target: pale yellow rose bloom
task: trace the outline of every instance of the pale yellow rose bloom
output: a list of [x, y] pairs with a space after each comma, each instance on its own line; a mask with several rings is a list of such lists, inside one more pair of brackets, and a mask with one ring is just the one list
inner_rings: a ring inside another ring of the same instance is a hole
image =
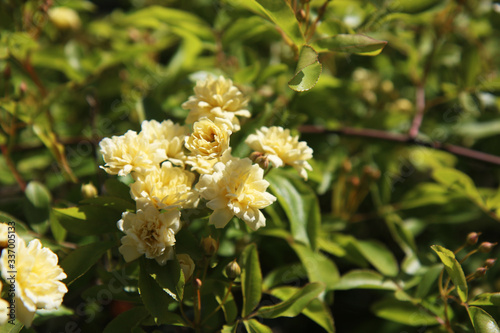
[[195, 265], [191, 257], [187, 254], [177, 254], [176, 257], [183, 272], [185, 279], [185, 281], [188, 281], [191, 277], [194, 271], [195, 267]]
[[[9, 307], [10, 303], [9, 302], [5, 300], [0, 298], [0, 326], [6, 324], [7, 322], [10, 318], [9, 314], [10, 310]], [[0, 280], [0, 290], [2, 290], [2, 283]]]
[[99, 143], [105, 164], [102, 168], [109, 174], [124, 176], [132, 172], [144, 173], [159, 166], [167, 157], [165, 149], [161, 146], [160, 142], [152, 143], [143, 135], [138, 135], [136, 132], [129, 130], [122, 136], [114, 136], [111, 138], [105, 138]]
[[141, 130], [140, 135], [143, 135], [147, 139], [150, 144], [156, 144], [165, 150], [167, 159], [174, 164], [183, 166], [185, 158], [184, 147], [185, 140], [188, 134], [188, 128], [176, 123], [175, 123], [170, 120], [163, 120], [161, 123], [155, 120], [143, 121], [141, 125]]
[[[47, 248], [43, 247], [38, 239], [33, 239], [27, 246], [22, 238], [18, 238], [15, 262], [15, 268], [17, 272], [15, 278], [15, 307], [16, 318], [26, 326], [31, 326], [36, 310], [41, 309], [52, 310], [56, 309], [61, 305], [64, 295], [68, 290], [65, 284], [60, 281], [67, 277], [58, 263], [58, 259], [57, 255]], [[8, 255], [9, 253], [3, 249], [0, 261], [2, 278], [10, 284], [10, 280], [12, 268]]]
[[231, 132], [231, 125], [227, 120], [217, 119], [213, 121], [205, 117], [193, 124], [193, 132], [188, 138], [185, 145], [188, 150], [190, 150], [191, 154], [187, 159], [187, 164], [191, 165], [192, 170], [199, 172], [201, 174], [212, 173], [214, 164], [220, 161], [223, 154], [230, 150], [229, 144]]
[[237, 116], [248, 117], [252, 116], [246, 107], [248, 101], [238, 88], [234, 86], [232, 81], [221, 76], [216, 79], [210, 76], [205, 81], [198, 81], [194, 89], [195, 95], [189, 97], [188, 101], [182, 104], [183, 109], [190, 110], [186, 120], [186, 124], [192, 124], [204, 117], [214, 120], [217, 118], [227, 119], [232, 127], [231, 129], [234, 133], [240, 129], [240, 124]]
[[174, 166], [168, 162], [164, 162], [160, 168], [153, 169], [146, 173], [134, 175], [135, 181], [131, 186], [131, 194], [135, 201], [141, 198], [148, 199], [157, 209], [186, 208], [190, 208], [195, 207], [198, 201], [198, 195], [192, 188], [195, 177], [193, 173], [179, 167]]
[[303, 141], [298, 142], [298, 136], [291, 136], [289, 130], [274, 126], [276, 127], [263, 127], [258, 130], [256, 134], [249, 135], [245, 142], [255, 151], [263, 153], [266, 158], [272, 163], [274, 167], [281, 167], [285, 165], [289, 165], [295, 168], [302, 178], [307, 179], [308, 178], [306, 170], [312, 170], [312, 166], [306, 161], [312, 158], [313, 150]]
[[215, 164], [213, 174], [207, 174], [201, 175], [200, 179], [196, 186], [199, 191], [201, 196], [208, 201], [206, 205], [214, 211], [210, 217], [209, 223], [215, 225], [216, 228], [223, 228], [230, 220], [234, 216], [236, 216], [244, 221], [251, 229], [256, 230], [265, 225], [266, 219], [260, 210], [266, 207], [275, 201], [276, 197], [265, 191], [270, 184], [263, 177], [263, 169], [257, 165], [252, 163], [251, 159], [245, 158], [239, 160], [233, 159], [226, 162], [219, 162]]
[[144, 199], [140, 199], [137, 203], [138, 208], [136, 213], [126, 212], [122, 214], [122, 219], [117, 222], [117, 227], [126, 234], [121, 239], [122, 244], [119, 248], [119, 251], [127, 262], [133, 261], [143, 255], [147, 258], [154, 259], [161, 265], [165, 265], [168, 260], [173, 259], [174, 254], [175, 234], [181, 229], [180, 213], [177, 209], [173, 209], [161, 212], [154, 206]]

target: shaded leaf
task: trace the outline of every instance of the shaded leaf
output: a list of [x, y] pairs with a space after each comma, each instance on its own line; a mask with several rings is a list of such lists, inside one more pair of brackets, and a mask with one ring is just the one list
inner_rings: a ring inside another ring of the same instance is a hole
[[123, 332], [130, 331], [134, 327], [138, 326], [142, 320], [144, 320], [149, 314], [146, 308], [142, 306], [137, 306], [125, 312], [121, 313], [117, 316], [110, 322], [107, 325], [104, 329], [103, 333], [110, 333]]
[[466, 279], [462, 268], [459, 262], [457, 261], [453, 252], [441, 246], [437, 245], [430, 246], [438, 255], [441, 261], [444, 265], [447, 272], [456, 288], [456, 290], [463, 303], [467, 301], [468, 288]]
[[397, 290], [398, 286], [392, 281], [386, 278], [380, 274], [374, 271], [370, 270], [353, 270], [343, 275], [340, 279], [335, 285], [334, 289], [337, 290], [362, 289], [370, 289], [393, 290]]
[[476, 296], [472, 301], [468, 303], [469, 305], [484, 306], [500, 306], [500, 292], [495, 292], [497, 293], [483, 293]]
[[155, 260], [145, 260], [144, 266], [148, 272], [165, 291], [177, 301], [179, 301], [183, 299], [185, 281], [185, 277], [177, 259], [170, 260], [163, 266], [159, 265]]
[[435, 325], [439, 323], [434, 316], [410, 302], [391, 299], [385, 299], [387, 300], [382, 300], [374, 304], [371, 308], [372, 312], [379, 317], [388, 320], [412, 326], [416, 326]]
[[107, 250], [117, 245], [116, 242], [109, 241], [107, 242], [98, 242], [90, 244], [77, 248], [61, 261], [60, 265], [68, 277], [63, 282], [67, 284], [70, 284], [90, 269], [101, 257]]
[[428, 10], [443, 2], [442, 0], [421, 0], [417, 1], [392, 1], [387, 9], [390, 12], [396, 12], [412, 14], [417, 14]]
[[339, 278], [339, 273], [337, 268], [333, 261], [332, 261], [321, 253], [312, 251], [311, 249], [303, 245], [296, 243], [290, 245], [299, 257], [306, 270], [310, 282], [321, 282], [325, 284], [327, 290], [333, 290]]
[[377, 241], [369, 240], [365, 241], [357, 240], [357, 246], [359, 250], [366, 259], [378, 270], [383, 274], [389, 276], [396, 276], [399, 270], [398, 267], [397, 262], [394, 256], [385, 246], [385, 245]]
[[121, 213], [114, 209], [98, 206], [85, 205], [85, 206], [65, 208], [53, 208], [54, 216], [65, 229], [72, 233], [83, 236], [90, 235], [94, 235], [117, 231], [116, 223], [121, 217]]
[[243, 301], [242, 316], [244, 317], [248, 315], [256, 308], [260, 301], [262, 293], [262, 278], [259, 260], [256, 245], [254, 244], [249, 244], [245, 249], [241, 255], [240, 260], [240, 265], [242, 270], [241, 275], [241, 284], [243, 296]]
[[425, 272], [420, 282], [417, 287], [416, 294], [415, 292], [415, 297], [420, 298], [424, 298], [430, 292], [433, 287], [437, 288], [436, 283], [436, 281], [442, 270], [442, 266], [440, 264], [431, 267]]
[[470, 177], [464, 173], [456, 169], [452, 168], [438, 168], [433, 173], [433, 178], [438, 182], [448, 187], [449, 190], [453, 190], [463, 195], [468, 197], [479, 204], [483, 204], [483, 200], [476, 187], [474, 183]]

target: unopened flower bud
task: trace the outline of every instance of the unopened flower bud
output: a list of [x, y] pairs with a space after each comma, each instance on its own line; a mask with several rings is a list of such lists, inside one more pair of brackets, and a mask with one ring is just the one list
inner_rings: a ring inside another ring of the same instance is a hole
[[60, 30], [77, 30], [81, 26], [81, 22], [77, 12], [71, 8], [63, 7], [54, 7], [56, 8], [51, 8], [48, 12], [49, 17], [51, 22]]
[[484, 265], [486, 268], [490, 268], [493, 267], [496, 261], [496, 259], [494, 258], [490, 258], [485, 261]]
[[82, 197], [85, 199], [93, 198], [98, 196], [98, 192], [96, 187], [91, 183], [87, 183], [89, 184], [82, 184], [81, 191]]
[[210, 256], [209, 257], [213, 255], [217, 252], [219, 245], [217, 241], [210, 236], [207, 237], [202, 239], [201, 244], [206, 256]]
[[489, 253], [497, 243], [484, 242], [482, 243], [481, 243], [478, 249], [479, 252], [485, 253]]
[[259, 165], [262, 169], [266, 170], [269, 166], [269, 160], [266, 155], [261, 152], [254, 152], [250, 155], [250, 159], [255, 163]]
[[234, 260], [228, 264], [225, 269], [226, 273], [226, 274], [230, 280], [234, 281], [237, 277], [239, 277], [241, 273], [241, 269], [236, 260]]
[[468, 245], [472, 245], [477, 244], [480, 233], [472, 232], [467, 235], [466, 242]]
[[486, 273], [487, 269], [484, 267], [481, 267], [477, 268], [474, 274], [474, 277], [479, 278], [479, 277], [483, 277]]
[[188, 281], [191, 277], [193, 273], [195, 268], [195, 264], [191, 258], [188, 254], [177, 254], [177, 259], [179, 263], [180, 267], [184, 273], [185, 281]]
[[342, 166], [343, 171], [347, 173], [351, 172], [352, 168], [352, 162], [351, 164], [350, 160], [347, 159], [343, 161]]
[[20, 84], [19, 88], [20, 90], [23, 94], [26, 93], [26, 92], [28, 89], [27, 85], [23, 80]]
[[199, 290], [200, 289], [202, 285], [202, 281], [198, 278], [196, 278], [193, 282], [193, 284], [195, 288], [195, 289]]

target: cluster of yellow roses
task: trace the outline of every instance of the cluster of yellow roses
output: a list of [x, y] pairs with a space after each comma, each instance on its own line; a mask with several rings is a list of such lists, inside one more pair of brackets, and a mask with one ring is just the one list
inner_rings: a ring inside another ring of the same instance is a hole
[[[134, 178], [130, 192], [137, 205], [137, 213], [125, 212], [117, 225], [119, 229], [125, 233], [119, 250], [127, 262], [134, 260], [143, 255], [163, 265], [174, 256], [175, 235], [181, 228], [181, 209], [196, 208], [201, 198], [206, 200], [206, 206], [213, 211], [208, 222], [221, 229], [235, 216], [243, 220], [251, 229], [256, 230], [265, 225], [266, 219], [260, 210], [273, 203], [277, 199], [265, 190], [270, 185], [264, 178], [264, 170], [248, 158], [239, 158], [231, 156], [230, 135], [241, 129], [238, 117], [251, 117], [250, 112], [245, 109], [248, 101], [232, 81], [223, 77], [215, 78], [209, 76], [206, 80], [198, 81], [191, 97], [181, 106], [189, 111], [185, 123], [192, 124], [191, 129], [168, 120], [161, 122], [143, 121], [140, 132], [129, 131], [123, 135], [104, 139], [99, 143], [105, 164], [103, 168], [107, 173], [122, 176], [129, 174]], [[312, 170], [307, 161], [312, 157], [312, 149], [281, 127], [263, 127], [245, 141], [255, 152], [253, 156], [278, 168], [286, 164], [294, 167], [303, 178], [307, 179], [306, 170]], [[185, 263], [184, 275], [191, 275], [194, 265], [188, 255], [178, 255], [178, 259]]]
[[[0, 299], [0, 325], [8, 323], [13, 324], [15, 318], [27, 327], [31, 326], [36, 311], [40, 309], [51, 310], [57, 309], [62, 303], [63, 297], [68, 290], [66, 286], [61, 280], [65, 279], [66, 275], [58, 264], [58, 256], [48, 248], [43, 247], [38, 239], [33, 239], [28, 244], [15, 232], [14, 221], [8, 224], [0, 223], [0, 245], [1, 251], [0, 264], [1, 276], [8, 284], [6, 291], [9, 300]], [[3, 285], [0, 281], [0, 290]]]

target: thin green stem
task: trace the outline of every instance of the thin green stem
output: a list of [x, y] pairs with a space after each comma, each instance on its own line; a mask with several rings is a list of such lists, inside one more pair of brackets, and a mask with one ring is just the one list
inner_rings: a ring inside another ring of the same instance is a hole
[[202, 326], [205, 322], [219, 311], [225, 303], [231, 292], [232, 286], [233, 286], [233, 282], [232, 280], [229, 284], [228, 289], [226, 293], [221, 302], [210, 314], [205, 317], [201, 323]]

